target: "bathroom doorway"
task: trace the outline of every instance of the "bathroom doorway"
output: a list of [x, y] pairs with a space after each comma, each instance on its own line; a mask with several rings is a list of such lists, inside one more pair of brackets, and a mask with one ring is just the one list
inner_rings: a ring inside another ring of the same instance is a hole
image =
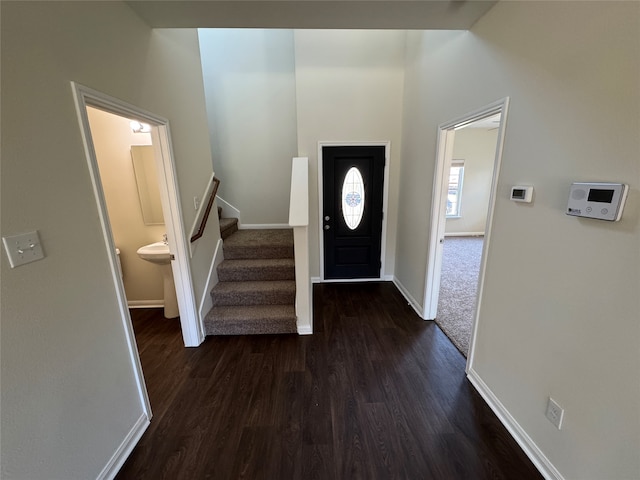
[[[171, 254], [171, 265], [179, 313], [179, 320], [185, 346], [197, 346], [204, 340], [204, 334], [200, 324], [191, 280], [189, 247], [187, 241], [180, 208], [177, 180], [167, 120], [97, 91], [72, 82], [72, 87], [89, 167], [103, 230], [105, 244], [109, 258], [123, 321], [129, 339], [132, 355], [137, 356], [124, 285], [118, 264], [117, 247], [112, 230], [108, 209], [89, 118], [89, 108], [127, 119], [127, 124], [132, 120], [149, 125], [150, 134], [157, 174], [157, 180], [165, 226], [150, 225], [154, 240], [161, 241], [164, 232], [167, 236], [167, 241]], [[139, 195], [131, 208], [140, 211]], [[135, 260], [135, 252], [131, 251], [126, 254]], [[124, 277], [128, 274], [127, 269], [123, 268]], [[160, 238], [156, 240], [155, 234], [159, 234]], [[149, 223], [156, 223], [152, 219]]]
[[[140, 258], [136, 252], [142, 246], [161, 241], [166, 233], [158, 185], [157, 172], [154, 162], [150, 128], [132, 128], [132, 120], [88, 105], [87, 112], [111, 229], [119, 262], [120, 272], [129, 308], [164, 308], [163, 281], [161, 267]], [[136, 122], [134, 126], [143, 124]]]

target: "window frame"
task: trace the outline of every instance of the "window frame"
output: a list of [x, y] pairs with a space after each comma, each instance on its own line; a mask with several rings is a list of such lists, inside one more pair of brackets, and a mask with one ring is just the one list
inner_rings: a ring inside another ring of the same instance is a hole
[[452, 189], [451, 186], [452, 185], [451, 178], [451, 169], [455, 168], [459, 168], [458, 179], [456, 191], [456, 196], [457, 200], [456, 205], [456, 211], [450, 214], [446, 212], [446, 218], [462, 218], [462, 195], [464, 179], [465, 165], [465, 159], [453, 159], [450, 166], [449, 173], [449, 179], [447, 193], [447, 205], [449, 201], [449, 195]]

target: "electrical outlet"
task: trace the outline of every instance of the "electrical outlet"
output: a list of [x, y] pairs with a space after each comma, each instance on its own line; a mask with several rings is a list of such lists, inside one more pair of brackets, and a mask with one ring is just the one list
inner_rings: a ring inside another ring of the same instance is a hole
[[196, 196], [193, 197], [194, 207], [196, 211], [197, 211], [200, 205], [200, 199]]
[[552, 424], [554, 424], [559, 430], [561, 429], [564, 413], [564, 409], [556, 402], [549, 396], [548, 403], [546, 412], [546, 416]]

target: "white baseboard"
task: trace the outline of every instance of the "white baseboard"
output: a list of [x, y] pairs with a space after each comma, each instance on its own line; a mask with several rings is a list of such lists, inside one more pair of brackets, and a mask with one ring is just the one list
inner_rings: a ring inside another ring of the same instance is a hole
[[403, 284], [394, 276], [393, 276], [392, 280], [398, 289], [405, 298], [410, 306], [411, 306], [421, 319], [423, 317], [423, 307], [419, 303], [409, 292]]
[[234, 218], [238, 219], [238, 230], [251, 229], [286, 229], [291, 228], [288, 223], [266, 224], [246, 224], [241, 221], [241, 212], [235, 207], [218, 195], [216, 198], [218, 204], [223, 210], [224, 217]]
[[120, 469], [150, 424], [150, 419], [144, 412], [135, 423], [120, 445], [116, 450], [108, 462], [96, 478], [96, 480], [109, 480], [114, 479]]
[[467, 373], [468, 379], [480, 394], [498, 418], [535, 466], [547, 480], [564, 480], [564, 478], [560, 473], [512, 416], [500, 401], [486, 384], [471, 367]]
[[486, 232], [453, 232], [451, 233], [445, 233], [445, 237], [453, 237], [472, 236], [476, 237], [479, 236], [484, 236]]
[[204, 326], [204, 319], [213, 306], [213, 301], [210, 294], [212, 288], [218, 283], [217, 266], [224, 260], [223, 251], [223, 240], [219, 238], [217, 243], [209, 270], [206, 284], [203, 292], [201, 292], [201, 297], [199, 305], [199, 315], [200, 321]]
[[385, 281], [384, 276], [379, 278], [357, 278], [335, 279], [330, 279], [320, 280], [316, 283], [359, 283], [376, 282]]
[[312, 284], [317, 283], [343, 283], [366, 282], [374, 282], [387, 281], [391, 282], [395, 279], [393, 275], [385, 275], [378, 278], [359, 278], [337, 279], [329, 279], [323, 280], [319, 277], [311, 277], [310, 280]]
[[240, 224], [239, 222], [238, 227], [239, 230], [250, 229], [286, 229], [293, 228], [288, 224]]
[[239, 223], [241, 222], [241, 218], [240, 211], [228, 202], [218, 195], [217, 194], [216, 199], [217, 206], [221, 207], [223, 211], [223, 216], [227, 218], [237, 218]]
[[164, 300], [163, 299], [159, 300], [138, 300], [128, 301], [128, 308], [136, 309], [137, 308], [164, 308]]
[[300, 335], [312, 335], [313, 331], [310, 325], [298, 325], [297, 328], [297, 333]]

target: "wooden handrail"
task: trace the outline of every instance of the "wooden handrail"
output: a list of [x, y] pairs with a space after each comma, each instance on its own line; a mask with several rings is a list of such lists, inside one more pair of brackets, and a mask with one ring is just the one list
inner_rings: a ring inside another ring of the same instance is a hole
[[197, 232], [191, 237], [190, 242], [192, 243], [201, 237], [202, 237], [209, 215], [215, 199], [220, 182], [218, 178], [214, 176], [213, 180], [214, 186], [201, 222]]

